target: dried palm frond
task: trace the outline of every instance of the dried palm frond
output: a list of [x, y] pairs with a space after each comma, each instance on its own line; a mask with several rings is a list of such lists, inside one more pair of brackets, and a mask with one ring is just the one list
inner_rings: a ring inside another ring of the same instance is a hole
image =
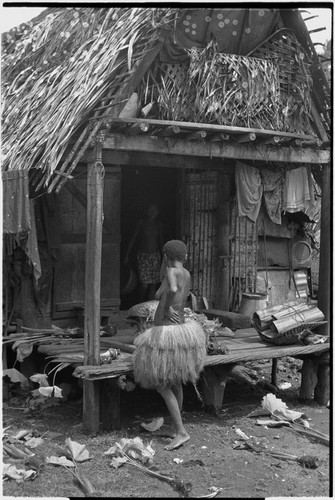
[[65, 8], [52, 10], [35, 25], [15, 37], [11, 32], [3, 37], [2, 77], [3, 95], [3, 170], [36, 167], [43, 175], [44, 185], [49, 182], [53, 172], [61, 162], [70, 138], [81, 127], [96, 105], [107, 94], [111, 96], [115, 95], [121, 84], [126, 82], [155, 41], [159, 38], [161, 28], [173, 23], [176, 9], [128, 8]]
[[[295, 86], [292, 82], [288, 88], [285, 70], [276, 61], [274, 57], [248, 57], [218, 52], [215, 43], [211, 42], [205, 49], [199, 49], [194, 47], [187, 51], [189, 55], [189, 61], [181, 63], [167, 64], [157, 63], [148, 74], [141, 93], [142, 106], [146, 105], [148, 94], [159, 104], [159, 119], [212, 123], [234, 126], [300, 132], [305, 131], [311, 134], [310, 119], [310, 99], [311, 81], [305, 66], [301, 70]], [[300, 56], [298, 64], [302, 64]]]

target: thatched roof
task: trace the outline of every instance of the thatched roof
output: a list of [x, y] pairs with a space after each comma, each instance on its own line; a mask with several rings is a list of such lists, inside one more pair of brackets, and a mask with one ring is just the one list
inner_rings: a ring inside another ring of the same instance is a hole
[[177, 9], [134, 8], [130, 9], [61, 8], [57, 9], [47, 9], [45, 16], [32, 27], [27, 26], [22, 33], [15, 37], [10, 33], [3, 36], [3, 96], [4, 100], [3, 119], [3, 169], [12, 169], [37, 166], [49, 176], [61, 160], [70, 138], [80, 127], [103, 96], [115, 94], [120, 84], [128, 77], [160, 35], [160, 29], [173, 24]]
[[90, 126], [89, 118], [103, 113], [100, 109], [103, 105], [117, 102], [119, 89], [129, 80], [144, 57], [157, 42], [164, 33], [173, 33], [181, 8], [85, 8], [63, 8], [48, 8], [34, 21], [3, 35], [2, 43], [3, 51], [2, 63], [3, 109], [2, 137], [3, 149], [3, 170], [27, 168], [31, 170], [37, 187], [49, 185], [53, 175], [59, 166], [69, 145], [70, 139], [79, 134], [86, 136]]

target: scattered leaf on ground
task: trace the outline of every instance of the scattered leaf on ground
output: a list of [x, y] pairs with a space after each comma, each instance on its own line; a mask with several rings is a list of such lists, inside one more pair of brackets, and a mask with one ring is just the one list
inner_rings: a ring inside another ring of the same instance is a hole
[[31, 376], [30, 375], [30, 380], [34, 382], [39, 383], [41, 387], [48, 387], [49, 385], [48, 379], [46, 374], [42, 374], [38, 373]]
[[112, 460], [111, 465], [115, 468], [119, 468], [121, 466], [125, 463], [126, 463], [128, 459], [125, 457], [113, 457]]
[[42, 438], [38, 437], [32, 437], [32, 438], [27, 441], [26, 440], [26, 445], [31, 448], [35, 448], [44, 442], [44, 440]]
[[20, 372], [14, 368], [9, 368], [11, 369], [7, 369], [3, 370], [3, 376], [8, 376], [13, 383], [19, 383], [23, 387], [27, 387], [29, 386], [29, 382], [27, 378]]
[[150, 432], [152, 432], [156, 431], [161, 428], [164, 423], [164, 419], [163, 417], [159, 417], [155, 419], [148, 423], [141, 423], [141, 426], [146, 430]]
[[67, 438], [65, 442], [74, 460], [78, 462], [82, 462], [90, 459], [89, 451], [87, 450], [86, 446], [71, 440], [70, 438]]
[[13, 479], [19, 481], [20, 481], [31, 478], [36, 475], [36, 471], [32, 470], [19, 469], [15, 466], [10, 464], [3, 464], [2, 471], [4, 479], [5, 478]]
[[39, 393], [45, 397], [49, 397], [62, 398], [62, 391], [59, 387], [55, 386], [51, 386], [53, 387], [40, 387], [38, 390]]
[[59, 456], [51, 456], [46, 458], [46, 463], [56, 465], [62, 465], [68, 467], [75, 467], [75, 465], [72, 461], [68, 460], [65, 456], [57, 457]]

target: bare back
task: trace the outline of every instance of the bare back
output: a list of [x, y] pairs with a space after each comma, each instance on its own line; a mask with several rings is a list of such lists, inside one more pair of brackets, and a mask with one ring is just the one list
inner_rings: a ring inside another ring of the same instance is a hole
[[155, 325], [164, 325], [180, 323], [184, 323], [184, 316], [183, 312], [187, 298], [190, 292], [190, 273], [182, 266], [180, 267], [171, 267], [167, 268], [167, 273], [156, 295], [159, 299], [159, 303], [156, 312], [154, 321]]

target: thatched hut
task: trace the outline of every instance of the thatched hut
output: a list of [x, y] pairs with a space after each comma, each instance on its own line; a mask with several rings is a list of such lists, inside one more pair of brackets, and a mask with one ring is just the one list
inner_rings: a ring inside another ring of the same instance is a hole
[[[9, 322], [13, 312], [28, 326], [43, 326], [59, 320], [68, 321], [84, 308], [85, 320], [86, 363], [98, 363], [99, 341], [96, 337], [102, 315], [110, 316], [129, 304], [129, 297], [122, 296], [122, 256], [139, 213], [149, 201], [159, 202], [167, 238], [177, 237], [187, 241], [194, 293], [200, 302], [204, 296], [213, 307], [237, 312], [243, 293], [257, 293], [263, 285], [269, 296], [269, 282], [280, 284], [296, 269], [307, 268], [307, 261], [292, 263], [291, 246], [306, 238], [299, 231], [315, 223], [315, 196], [323, 185], [323, 227], [329, 228], [330, 90], [301, 14], [296, 9], [130, 8], [55, 8], [47, 9], [34, 20], [4, 34], [2, 70], [3, 116], [2, 130], [6, 298], [5, 321]], [[321, 274], [329, 285], [329, 274], [323, 272], [330, 264], [329, 236], [322, 228]], [[310, 190], [301, 203], [292, 206], [285, 196], [298, 186], [301, 178]], [[281, 286], [269, 299], [271, 303], [287, 300], [290, 290]], [[329, 318], [328, 286], [319, 295], [320, 306]]]

